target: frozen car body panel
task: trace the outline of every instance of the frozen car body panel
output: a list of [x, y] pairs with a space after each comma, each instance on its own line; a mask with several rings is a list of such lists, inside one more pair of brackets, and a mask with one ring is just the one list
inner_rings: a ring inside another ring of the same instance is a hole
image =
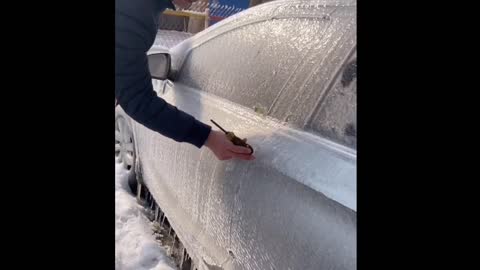
[[[257, 159], [253, 162], [230, 161], [220, 162], [206, 149], [199, 150], [189, 144], [178, 144], [141, 126], [136, 125], [136, 136], [143, 138], [137, 142], [142, 164], [145, 182], [179, 234], [205, 252], [201, 257], [210, 258], [209, 264], [220, 264], [229, 258], [228, 251], [232, 251], [236, 259], [228, 261], [234, 269], [269, 269], [273, 266], [280, 270], [285, 264], [294, 269], [313, 269], [317, 266], [338, 269], [353, 269], [355, 264], [356, 222], [355, 212], [328, 198], [333, 198], [355, 209], [355, 174], [355, 154], [352, 150], [305, 132], [292, 129], [272, 119], [259, 116], [248, 109], [177, 84], [175, 89], [169, 90], [163, 96], [167, 101], [175, 104], [205, 122], [213, 118], [227, 127], [234, 126], [239, 129], [238, 135], [249, 138], [249, 143], [255, 147]], [[299, 249], [284, 248], [292, 245]]]
[[[248, 142], [255, 147], [257, 159], [253, 162], [230, 161], [220, 162], [206, 149], [199, 150], [190, 145], [176, 143], [135, 123], [134, 130], [145, 183], [173, 226], [200, 269], [266, 269], [356, 269], [356, 151], [307, 131], [315, 119], [328, 119], [314, 101], [305, 114], [297, 114], [298, 118], [286, 124], [272, 117], [285, 121], [279, 115], [292, 111], [283, 109], [286, 105], [273, 105], [270, 112], [281, 112], [268, 117], [256, 114], [250, 106], [242, 106], [208, 92], [213, 86], [207, 83], [205, 88], [198, 89], [176, 82], [173, 88], [159, 94], [169, 102], [206, 123], [212, 118], [227, 129], [235, 131], [237, 135], [248, 138]], [[244, 27], [270, 19], [280, 20], [300, 14], [303, 22], [322, 15], [317, 22], [327, 20], [330, 26], [338, 22], [338, 26], [326, 28], [324, 33], [328, 33], [329, 29], [340, 29], [343, 34], [331, 39], [326, 35], [325, 42], [318, 40], [308, 48], [323, 48], [330, 60], [325, 60], [318, 54], [312, 56], [311, 63], [326, 62], [317, 68], [305, 61], [297, 67], [311, 72], [296, 72], [277, 84], [284, 83], [294, 87], [297, 83], [307, 91], [312, 82], [321, 77], [329, 85], [338, 80], [338, 72], [327, 69], [321, 73], [323, 65], [332, 65], [338, 70], [355, 49], [354, 22], [351, 18], [355, 11], [355, 7], [349, 7], [353, 1], [326, 3], [315, 1], [275, 1], [240, 13], [192, 37], [172, 49], [173, 67], [179, 70], [189, 56], [192, 49], [200, 47], [203, 43], [216, 37], [225, 35], [239, 27]], [[277, 102], [287, 104], [292, 97], [279, 96]], [[309, 101], [323, 99], [321, 94], [304, 100]], [[351, 20], [338, 21], [343, 16]], [[332, 52], [332, 47], [337, 48], [335, 56]], [[324, 14], [331, 17], [323, 19]]]

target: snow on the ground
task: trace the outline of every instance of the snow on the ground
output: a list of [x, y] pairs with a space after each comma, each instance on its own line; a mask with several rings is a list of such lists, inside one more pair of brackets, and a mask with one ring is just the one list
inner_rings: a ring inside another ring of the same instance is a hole
[[129, 193], [126, 172], [123, 168], [122, 164], [116, 163], [115, 196], [115, 270], [177, 270], [171, 258], [167, 256], [165, 249], [156, 241], [153, 232], [152, 224], [144, 214], [144, 208], [136, 202], [136, 198]]

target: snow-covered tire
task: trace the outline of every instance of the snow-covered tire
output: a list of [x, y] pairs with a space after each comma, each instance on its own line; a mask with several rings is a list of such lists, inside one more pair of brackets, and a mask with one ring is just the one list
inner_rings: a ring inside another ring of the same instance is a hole
[[136, 163], [137, 161], [134, 137], [130, 123], [130, 120], [120, 106], [115, 107], [115, 157], [117, 162], [122, 163], [124, 168], [128, 173], [128, 184], [133, 194], [136, 195], [137, 193], [137, 186]]

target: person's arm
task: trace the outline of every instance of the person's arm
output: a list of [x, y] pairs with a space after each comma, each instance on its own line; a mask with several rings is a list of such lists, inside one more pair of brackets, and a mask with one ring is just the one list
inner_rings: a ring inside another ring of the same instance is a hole
[[[211, 127], [197, 120], [192, 116], [180, 110], [161, 99], [153, 89], [146, 52], [146, 42], [141, 32], [134, 28], [139, 27], [138, 23], [133, 20], [131, 22], [123, 21], [116, 31], [115, 58], [115, 94], [119, 104], [129, 116], [139, 123], [154, 131], [159, 133], [178, 142], [185, 142], [190, 143], [200, 148], [205, 142], [210, 132]], [[127, 16], [123, 20], [130, 20]]]

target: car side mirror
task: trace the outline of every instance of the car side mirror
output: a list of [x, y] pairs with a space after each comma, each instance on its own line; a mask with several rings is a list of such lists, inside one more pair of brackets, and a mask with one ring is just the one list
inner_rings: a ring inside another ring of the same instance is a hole
[[151, 76], [154, 79], [162, 80], [166, 80], [168, 77], [171, 67], [171, 59], [170, 54], [166, 53], [156, 53], [148, 55], [148, 63]]

